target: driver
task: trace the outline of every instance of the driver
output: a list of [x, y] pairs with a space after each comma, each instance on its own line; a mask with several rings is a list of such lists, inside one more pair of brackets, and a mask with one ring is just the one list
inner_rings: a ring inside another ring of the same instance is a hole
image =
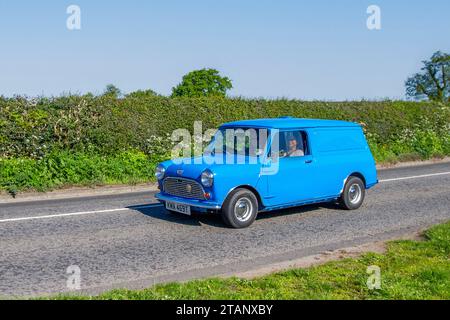
[[288, 143], [289, 147], [289, 151], [287, 152], [287, 156], [290, 157], [300, 157], [304, 156], [304, 151], [298, 148], [298, 144], [297, 139], [293, 138], [291, 138]]

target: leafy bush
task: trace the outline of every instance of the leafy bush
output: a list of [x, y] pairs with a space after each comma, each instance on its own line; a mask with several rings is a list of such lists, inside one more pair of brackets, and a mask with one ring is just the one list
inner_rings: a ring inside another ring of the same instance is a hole
[[203, 121], [203, 130], [217, 127], [224, 122], [240, 119], [277, 117], [289, 115], [296, 117], [346, 120], [362, 123], [375, 158], [381, 162], [420, 158], [425, 159], [435, 156], [450, 155], [450, 105], [430, 102], [383, 101], [377, 102], [310, 102], [283, 99], [273, 100], [210, 97], [206, 98], [170, 98], [145, 94], [137, 94], [118, 99], [112, 95], [92, 96], [94, 95], [29, 98], [22, 97], [6, 98], [0, 97], [0, 160], [0, 189], [34, 189], [43, 190], [68, 184], [112, 183], [144, 181], [152, 175], [153, 164], [169, 157], [172, 144], [169, 137], [173, 130], [183, 128], [193, 131], [193, 121]]

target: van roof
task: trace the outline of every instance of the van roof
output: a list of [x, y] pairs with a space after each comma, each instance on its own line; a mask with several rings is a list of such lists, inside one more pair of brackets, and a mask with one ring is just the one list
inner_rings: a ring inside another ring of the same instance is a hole
[[299, 128], [329, 127], [356, 127], [361, 125], [351, 122], [335, 120], [309, 119], [287, 117], [283, 117], [279, 118], [258, 119], [237, 121], [228, 123], [222, 125], [222, 127], [243, 127], [274, 128], [278, 129]]

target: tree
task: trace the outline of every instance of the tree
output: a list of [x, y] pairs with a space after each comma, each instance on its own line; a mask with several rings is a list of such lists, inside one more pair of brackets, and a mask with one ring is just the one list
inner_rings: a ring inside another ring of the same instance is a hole
[[180, 84], [172, 89], [172, 97], [192, 97], [215, 96], [225, 96], [227, 91], [233, 87], [231, 80], [227, 77], [220, 76], [219, 71], [212, 69], [202, 69], [200, 70], [196, 70], [189, 73], [184, 76]]
[[450, 102], [450, 55], [439, 51], [435, 52], [429, 61], [423, 61], [424, 66], [421, 69], [422, 72], [414, 74], [412, 77], [408, 78], [405, 83], [407, 96], [419, 99], [427, 98], [433, 101]]
[[159, 96], [156, 92], [150, 89], [146, 89], [148, 90], [138, 90], [130, 93], [125, 96], [128, 98], [141, 98], [150, 97]]
[[121, 90], [112, 84], [108, 84], [106, 87], [104, 92], [103, 95], [108, 96], [112, 96], [116, 98], [120, 97], [122, 93]]

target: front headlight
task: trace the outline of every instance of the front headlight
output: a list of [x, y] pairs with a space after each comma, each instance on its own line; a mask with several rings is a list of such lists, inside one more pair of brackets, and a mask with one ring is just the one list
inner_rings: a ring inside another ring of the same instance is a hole
[[206, 187], [210, 187], [213, 185], [214, 179], [214, 175], [211, 171], [207, 169], [208, 170], [203, 171], [203, 172], [201, 175], [201, 181], [202, 185]]
[[155, 175], [158, 180], [161, 180], [164, 176], [166, 170], [164, 166], [160, 165], [158, 165], [155, 171]]

